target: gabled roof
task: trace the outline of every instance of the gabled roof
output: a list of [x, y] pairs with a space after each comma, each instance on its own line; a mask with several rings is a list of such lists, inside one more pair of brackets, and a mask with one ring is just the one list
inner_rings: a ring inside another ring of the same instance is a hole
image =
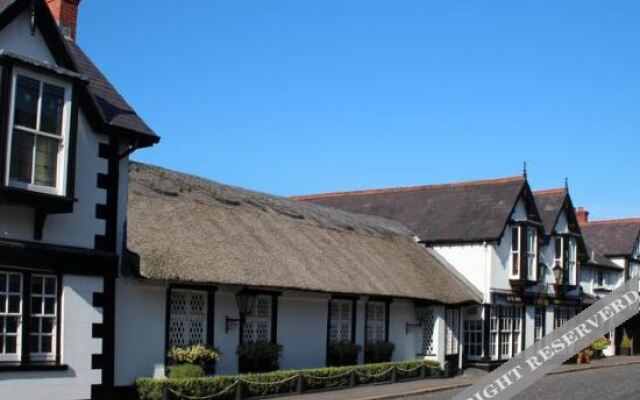
[[[64, 38], [60, 32], [54, 19], [43, 0], [35, 0], [36, 22], [50, 50], [61, 67], [65, 68], [82, 75], [88, 79], [88, 85], [82, 87], [81, 104], [87, 113], [90, 121], [95, 128], [109, 134], [119, 135], [135, 140], [138, 147], [148, 146], [158, 142], [159, 138], [127, 102], [74, 41]], [[0, 29], [2, 29], [16, 17], [31, 8], [31, 0], [0, 0]]]
[[568, 192], [564, 189], [557, 189], [534, 191], [534, 195], [537, 207], [543, 223], [546, 235], [551, 235], [553, 232], [557, 223], [558, 219], [565, 208], [565, 206], [568, 196]]
[[621, 219], [613, 220], [593, 221], [581, 225], [581, 229], [585, 237], [593, 246], [597, 250], [606, 256], [610, 257], [615, 256], [622, 256], [626, 257], [632, 255], [640, 238], [640, 218], [633, 218], [631, 219]]
[[535, 219], [539, 219], [528, 183], [524, 177], [510, 177], [506, 178], [439, 185], [422, 186], [323, 194], [293, 197], [295, 200], [338, 208], [350, 212], [381, 216], [400, 222], [416, 233], [422, 242], [476, 242], [497, 240], [501, 237], [518, 201], [523, 195], [530, 199], [527, 203], [530, 207], [528, 211]]
[[589, 242], [585, 240], [588, 257], [587, 265], [594, 267], [599, 267], [621, 271], [624, 271], [624, 267], [614, 263], [609, 258], [605, 256], [594, 248]]
[[129, 199], [127, 231], [127, 247], [131, 255], [131, 272], [147, 279], [234, 285], [333, 293], [386, 296], [437, 301], [447, 303], [480, 302], [482, 295], [438, 255], [413, 240], [411, 232], [401, 224], [381, 218], [355, 214], [228, 186], [204, 179], [148, 165], [131, 163], [129, 174]]

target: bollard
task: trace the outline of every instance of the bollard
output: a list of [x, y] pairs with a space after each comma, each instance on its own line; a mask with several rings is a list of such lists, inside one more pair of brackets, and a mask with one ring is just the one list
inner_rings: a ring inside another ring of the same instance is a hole
[[245, 390], [244, 383], [242, 380], [238, 380], [238, 383], [236, 387], [236, 391], [235, 400], [244, 400], [245, 397], [244, 388]]
[[356, 385], [356, 376], [355, 369], [353, 369], [350, 371], [349, 380], [349, 384], [352, 388], [353, 387]]
[[171, 400], [171, 393], [168, 386], [163, 389], [163, 400]]
[[397, 367], [393, 366], [391, 370], [391, 382], [395, 383], [396, 382], [398, 381], [397, 372]]
[[304, 391], [304, 377], [302, 373], [298, 374], [297, 387], [296, 389], [297, 393], [302, 394]]
[[420, 377], [421, 379], [425, 379], [427, 376], [427, 369], [425, 364], [422, 364], [420, 368]]

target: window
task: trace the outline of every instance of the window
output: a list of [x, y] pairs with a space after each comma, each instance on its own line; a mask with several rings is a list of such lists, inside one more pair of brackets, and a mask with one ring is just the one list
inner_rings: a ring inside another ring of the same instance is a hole
[[471, 359], [481, 358], [483, 355], [483, 320], [479, 317], [480, 307], [471, 307], [465, 311], [464, 330], [464, 353]]
[[513, 329], [513, 322], [512, 307], [508, 306], [499, 306], [500, 338], [499, 346], [500, 350], [500, 359], [506, 359], [510, 358], [511, 354], [511, 350]]
[[432, 356], [436, 354], [434, 335], [436, 332], [436, 319], [433, 308], [427, 307], [424, 317], [422, 321], [422, 350], [424, 355]]
[[14, 76], [12, 112], [9, 146], [10, 151], [7, 181], [10, 186], [54, 194], [63, 194], [65, 188], [66, 160], [69, 125], [68, 121], [70, 112], [70, 89], [68, 84], [46, 80], [20, 71]]
[[445, 351], [446, 355], [451, 355], [459, 353], [459, 337], [460, 315], [459, 310], [455, 309], [447, 309], [445, 316]]
[[352, 336], [353, 301], [351, 300], [331, 300], [330, 310], [329, 343], [352, 342], [353, 337]]
[[[59, 327], [57, 323], [58, 309], [58, 281], [56, 276], [0, 271], [0, 361], [9, 362], [42, 361], [56, 361], [57, 351], [57, 341]], [[27, 344], [28, 354], [22, 353], [23, 343]], [[28, 296], [29, 303], [25, 302]]]
[[512, 351], [511, 356], [514, 356], [520, 353], [522, 348], [521, 336], [522, 328], [522, 308], [519, 306], [512, 306], [512, 325], [513, 329], [512, 338]]
[[512, 278], [516, 278], [516, 279], [520, 278], [520, 266], [521, 262], [520, 253], [520, 227], [512, 227], [512, 236], [511, 255], [512, 259], [511, 266], [511, 274]]
[[501, 305], [491, 307], [490, 334], [491, 334], [490, 343], [490, 358], [494, 360], [501, 360], [508, 359], [519, 353], [521, 348], [522, 318], [521, 306]]
[[555, 311], [554, 320], [554, 329], [562, 326], [563, 325], [574, 316], [574, 310], [568, 307], [556, 307]]
[[597, 274], [597, 282], [596, 287], [600, 288], [604, 288], [605, 286], [605, 272], [603, 271], [598, 271]]
[[170, 296], [169, 346], [187, 346], [193, 344], [206, 344], [207, 320], [207, 292], [178, 289], [171, 289]]
[[575, 285], [577, 281], [577, 243], [576, 238], [565, 236], [557, 236], [554, 240], [554, 245], [555, 249], [554, 254], [554, 267], [558, 267], [562, 268], [562, 283], [570, 285]]
[[246, 315], [244, 322], [242, 334], [242, 343], [271, 342], [272, 307], [272, 296], [268, 295], [257, 295], [254, 306], [250, 313]]
[[57, 282], [55, 277], [51, 276], [33, 275], [31, 278], [31, 310], [29, 340], [29, 349], [32, 360], [50, 360], [55, 359], [56, 344], [56, 330], [57, 312], [56, 308], [57, 296]]
[[366, 317], [367, 322], [366, 327], [366, 339], [367, 343], [371, 343], [386, 342], [386, 303], [382, 302], [367, 302]]
[[534, 341], [539, 341], [544, 337], [545, 331], [545, 322], [546, 318], [545, 317], [546, 309], [543, 307], [535, 307], [534, 326]]
[[22, 275], [17, 273], [12, 273], [0, 272], [0, 361], [20, 361], [21, 338], [22, 316]]
[[533, 227], [521, 225], [512, 227], [511, 262], [510, 279], [525, 279], [523, 268], [526, 268], [526, 279], [530, 281], [536, 281], [538, 273], [537, 252], [538, 254], [538, 242], [537, 229]]
[[536, 228], [532, 227], [526, 227], [527, 241], [527, 276], [528, 280], [533, 281], [537, 281], [537, 259], [538, 245], [537, 232]]
[[492, 306], [490, 312], [490, 336], [489, 357], [492, 359], [497, 359], [499, 352], [497, 348], [499, 341], [498, 342], [499, 328], [499, 306]]

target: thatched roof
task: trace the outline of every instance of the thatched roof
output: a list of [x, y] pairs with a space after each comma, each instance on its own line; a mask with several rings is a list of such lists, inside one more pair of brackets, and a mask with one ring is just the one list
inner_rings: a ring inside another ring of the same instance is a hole
[[130, 170], [127, 244], [129, 251], [140, 259], [134, 263], [134, 272], [141, 277], [158, 280], [240, 285], [325, 292], [388, 296], [439, 301], [445, 303], [480, 302], [481, 294], [439, 256], [413, 241], [411, 232], [402, 225], [382, 218], [353, 214], [338, 210], [250, 191], [143, 164], [131, 163]]
[[[383, 217], [402, 223], [418, 235], [421, 241], [431, 244], [445, 242], [480, 242], [497, 240], [501, 237], [519, 198], [530, 193], [528, 182], [523, 176], [497, 179], [446, 184], [366, 190], [360, 191], [329, 193], [313, 195], [295, 196], [294, 200], [337, 208], [345, 211]], [[539, 218], [533, 209], [534, 218]]]

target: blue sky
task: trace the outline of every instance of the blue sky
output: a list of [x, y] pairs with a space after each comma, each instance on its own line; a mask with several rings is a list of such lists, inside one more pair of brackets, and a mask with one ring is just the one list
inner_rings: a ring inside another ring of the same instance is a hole
[[78, 42], [162, 138], [160, 145], [136, 153], [134, 159], [200, 175], [223, 182], [277, 194], [288, 195], [363, 188], [437, 183], [518, 175], [526, 159], [533, 189], [560, 187], [568, 176], [575, 204], [588, 206], [594, 218], [640, 216], [640, 2], [635, 0], [521, 1], [437, 0], [187, 0], [84, 0], [81, 5]]

